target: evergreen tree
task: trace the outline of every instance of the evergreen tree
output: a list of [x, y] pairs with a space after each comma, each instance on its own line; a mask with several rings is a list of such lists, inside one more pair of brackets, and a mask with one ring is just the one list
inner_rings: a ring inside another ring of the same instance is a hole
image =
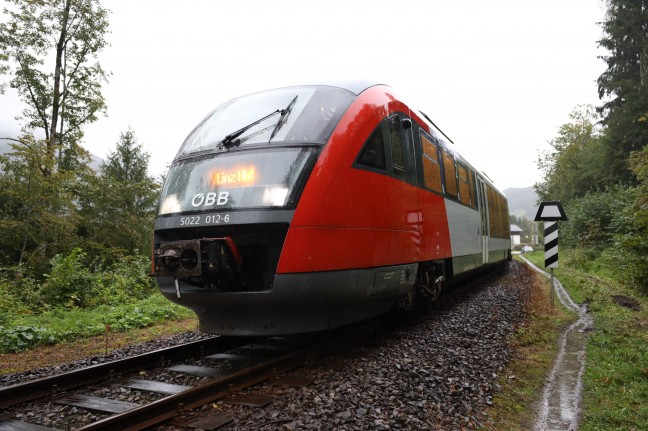
[[150, 155], [142, 150], [133, 132], [130, 128], [127, 132], [121, 133], [114, 152], [110, 153], [106, 161], [101, 165], [99, 174], [96, 178], [89, 177], [85, 183], [86, 190], [83, 194], [90, 197], [81, 203], [82, 211], [84, 216], [83, 235], [90, 240], [107, 248], [118, 248], [131, 253], [137, 251], [149, 253], [155, 211], [160, 184], [147, 174]]
[[[602, 23], [604, 34], [598, 45], [608, 50], [609, 54], [602, 57], [607, 64], [607, 69], [598, 79], [599, 94], [602, 99], [609, 98], [599, 110], [603, 115], [603, 123], [607, 126], [609, 139], [613, 149], [614, 158], [627, 161], [631, 152], [639, 150], [648, 143], [648, 0], [607, 0], [608, 8], [605, 21]], [[626, 164], [623, 171], [619, 173], [619, 180], [626, 181], [632, 177]]]

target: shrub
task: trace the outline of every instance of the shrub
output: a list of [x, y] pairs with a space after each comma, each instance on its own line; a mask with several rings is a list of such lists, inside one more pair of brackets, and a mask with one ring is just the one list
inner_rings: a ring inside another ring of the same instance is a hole
[[615, 235], [627, 228], [627, 224], [623, 216], [623, 211], [632, 202], [633, 196], [631, 189], [619, 186], [611, 188], [604, 192], [597, 192], [589, 193], [582, 197], [573, 199], [567, 204], [565, 209], [569, 220], [560, 224], [560, 242], [569, 247], [582, 247], [598, 249], [612, 245], [615, 239]]
[[95, 305], [97, 297], [97, 286], [94, 278], [85, 261], [86, 255], [80, 248], [74, 248], [67, 256], [57, 255], [50, 261], [52, 268], [51, 272], [46, 276], [47, 280], [43, 290], [43, 299], [50, 305], [71, 307], [75, 306], [84, 307]]
[[133, 256], [125, 256], [120, 258], [107, 269], [96, 277], [101, 280], [103, 297], [100, 302], [103, 304], [122, 304], [132, 302], [133, 300], [146, 298], [156, 291], [155, 282], [147, 275], [150, 270], [150, 260], [146, 257], [139, 255]]
[[31, 348], [41, 344], [49, 343], [53, 343], [56, 341], [56, 337], [49, 331], [43, 328], [27, 326], [20, 326], [12, 328], [7, 328], [0, 326], [0, 352], [4, 352], [11, 351], [16, 352]]

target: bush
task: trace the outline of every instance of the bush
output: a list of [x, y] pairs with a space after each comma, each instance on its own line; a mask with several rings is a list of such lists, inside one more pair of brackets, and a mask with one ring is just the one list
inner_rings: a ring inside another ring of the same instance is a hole
[[102, 305], [91, 310], [76, 308], [55, 308], [37, 315], [16, 315], [14, 320], [0, 326], [0, 353], [12, 351], [17, 352], [45, 344], [51, 344], [83, 337], [95, 336], [105, 334], [107, 324], [112, 332], [121, 332], [137, 328], [143, 328], [166, 320], [193, 317], [192, 312], [165, 299], [161, 294], [157, 293], [145, 299], [126, 305], [111, 306], [107, 305]]
[[97, 277], [102, 286], [101, 292], [103, 296], [99, 302], [102, 304], [123, 304], [132, 302], [134, 300], [146, 298], [156, 291], [156, 286], [154, 280], [147, 275], [150, 270], [150, 260], [143, 256], [138, 255], [134, 256], [125, 256], [120, 258], [107, 269], [99, 274]]
[[43, 289], [43, 300], [52, 306], [81, 307], [88, 307], [97, 304], [97, 284], [94, 276], [90, 271], [86, 262], [85, 263], [86, 255], [80, 248], [74, 248], [67, 256], [57, 255], [50, 261], [52, 268], [51, 272], [46, 276], [47, 280]]
[[0, 269], [0, 324], [8, 320], [8, 314], [20, 314], [38, 312], [47, 308], [43, 302], [41, 296], [41, 285], [35, 280], [25, 274], [25, 268], [21, 266]]
[[105, 304], [113, 305], [129, 303], [149, 296], [156, 291], [155, 282], [147, 275], [150, 270], [150, 262], [148, 258], [140, 255], [130, 256], [118, 256], [112, 264], [106, 269], [102, 260], [91, 262], [83, 250], [75, 248], [67, 255], [57, 255], [51, 260], [52, 271], [46, 275], [46, 281], [39, 291], [41, 300], [51, 307], [74, 307], [87, 308]]
[[627, 223], [623, 216], [624, 209], [628, 207], [632, 201], [634, 196], [631, 189], [618, 186], [603, 192], [589, 193], [582, 197], [571, 200], [566, 206], [565, 210], [569, 220], [560, 224], [560, 242], [569, 247], [580, 247], [597, 249], [613, 245], [615, 241], [615, 235], [627, 229]]
[[10, 351], [17, 352], [43, 344], [56, 342], [56, 338], [51, 332], [39, 327], [24, 326], [20, 326], [12, 328], [7, 328], [0, 326], [0, 352], [6, 352]]

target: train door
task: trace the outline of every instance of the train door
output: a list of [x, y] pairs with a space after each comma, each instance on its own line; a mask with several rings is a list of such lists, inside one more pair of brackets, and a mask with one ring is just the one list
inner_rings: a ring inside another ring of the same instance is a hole
[[487, 195], [484, 182], [479, 176], [477, 176], [479, 205], [480, 216], [481, 220], [481, 227], [479, 235], [481, 244], [482, 254], [482, 264], [488, 263], [489, 255], [488, 251], [489, 245], [489, 231], [488, 208]]

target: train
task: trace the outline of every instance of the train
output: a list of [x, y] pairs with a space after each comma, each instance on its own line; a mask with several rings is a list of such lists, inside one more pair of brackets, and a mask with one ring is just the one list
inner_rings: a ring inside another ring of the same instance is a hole
[[219, 335], [250, 336], [286, 335], [330, 330], [398, 309], [412, 310], [420, 300], [435, 299], [446, 286], [463, 276], [511, 260], [511, 249], [507, 200], [488, 177], [461, 156], [450, 139], [424, 114], [403, 101], [392, 87], [374, 82], [353, 81], [287, 87], [263, 91], [229, 100], [211, 111], [184, 140], [166, 175], [154, 224], [152, 272], [164, 297], [197, 313], [200, 331]]

